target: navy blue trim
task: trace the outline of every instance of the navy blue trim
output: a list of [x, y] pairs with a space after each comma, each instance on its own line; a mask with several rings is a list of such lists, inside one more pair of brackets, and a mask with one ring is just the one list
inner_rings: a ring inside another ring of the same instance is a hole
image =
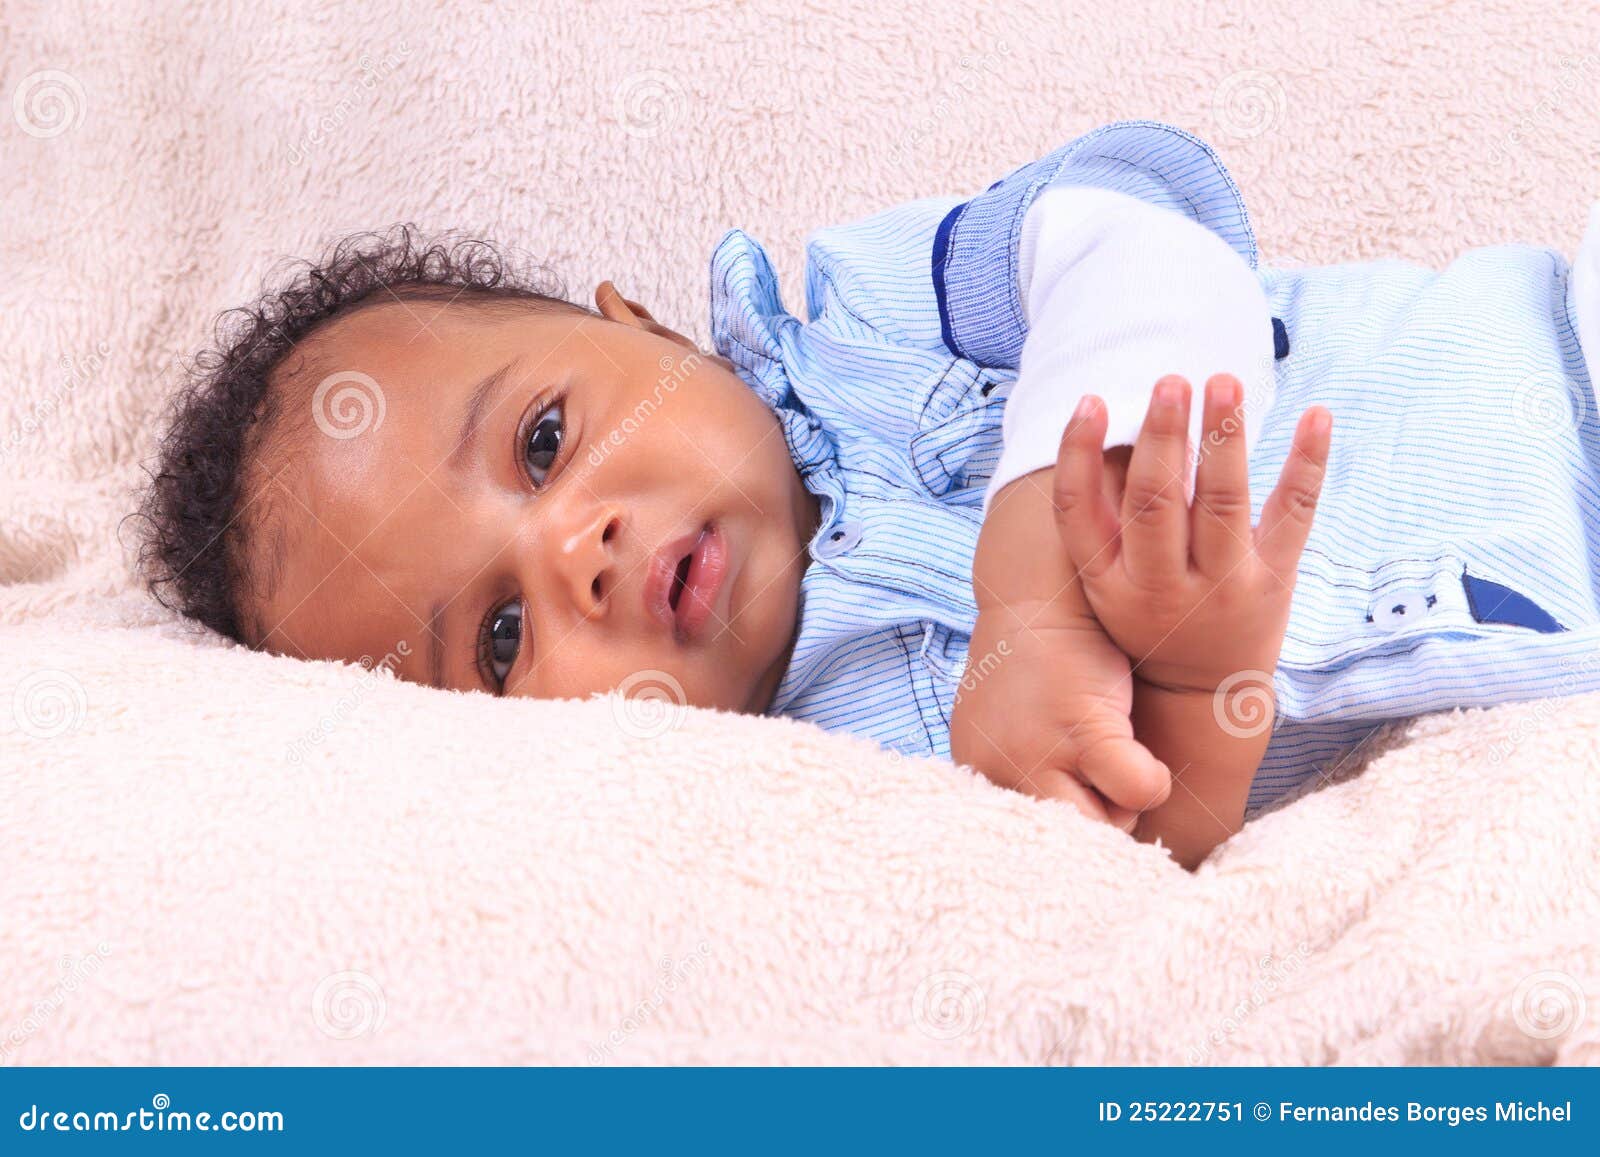
[[1281, 360], [1287, 357], [1290, 351], [1290, 346], [1285, 324], [1281, 318], [1273, 317], [1271, 321], [1274, 341], [1274, 354], [1275, 360]]
[[956, 343], [953, 331], [946, 288], [946, 269], [949, 253], [950, 236], [957, 221], [971, 201], [955, 206], [940, 222], [935, 235], [932, 251], [932, 275], [939, 315], [942, 339], [946, 347], [959, 356], [964, 356]]
[[1483, 623], [1517, 625], [1542, 633], [1559, 633], [1565, 630], [1556, 620], [1529, 598], [1504, 585], [1463, 573], [1462, 579], [1470, 611], [1475, 621]]

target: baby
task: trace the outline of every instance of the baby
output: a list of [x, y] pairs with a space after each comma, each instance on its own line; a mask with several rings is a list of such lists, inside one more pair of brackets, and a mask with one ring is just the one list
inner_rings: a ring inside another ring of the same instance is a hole
[[428, 244], [409, 229], [353, 238], [224, 326], [178, 403], [147, 502], [147, 567], [156, 595], [212, 629], [255, 648], [316, 660], [399, 653], [398, 675], [440, 688], [555, 698], [650, 685], [698, 706], [793, 715], [916, 754], [950, 755], [1006, 786], [1069, 802], [1197, 864], [1258, 808], [1345, 757], [1385, 721], [1427, 710], [1578, 692], [1600, 686], [1600, 612], [1593, 555], [1600, 530], [1600, 434], [1584, 352], [1600, 340], [1600, 229], [1592, 228], [1573, 269], [1551, 250], [1509, 245], [1469, 252], [1440, 273], [1402, 262], [1262, 269], [1240, 192], [1206, 144], [1169, 125], [1127, 121], [1089, 133], [968, 199], [931, 198], [815, 234], [808, 246], [805, 321], [787, 312], [764, 250], [735, 230], [711, 257], [712, 356], [602, 281], [589, 311], [480, 242]]

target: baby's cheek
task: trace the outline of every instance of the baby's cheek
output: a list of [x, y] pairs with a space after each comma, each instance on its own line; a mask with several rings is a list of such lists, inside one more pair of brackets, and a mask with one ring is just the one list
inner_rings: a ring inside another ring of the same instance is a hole
[[694, 680], [672, 656], [657, 654], [647, 647], [628, 647], [613, 640], [580, 639], [577, 633], [540, 658], [514, 692], [519, 696], [552, 699], [581, 699], [609, 692], [671, 698], [687, 703]]

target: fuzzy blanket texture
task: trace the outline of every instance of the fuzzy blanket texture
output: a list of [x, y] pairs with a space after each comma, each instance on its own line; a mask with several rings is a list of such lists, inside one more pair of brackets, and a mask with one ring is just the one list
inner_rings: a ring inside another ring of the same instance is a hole
[[1322, 787], [1254, 822], [1194, 874], [1063, 807], [1010, 795], [947, 763], [908, 760], [804, 725], [615, 700], [551, 704], [429, 692], [364, 668], [269, 658], [198, 636], [141, 594], [130, 567], [130, 511], [166, 397], [219, 310], [250, 299], [266, 269], [347, 232], [402, 221], [475, 231], [538, 254], [580, 292], [607, 276], [670, 323], [705, 337], [706, 256], [722, 229], [740, 225], [769, 243], [798, 302], [801, 240], [810, 229], [921, 195], [969, 192], [1100, 122], [1141, 115], [1176, 122], [1216, 144], [1247, 195], [1266, 261], [1335, 261], [1392, 255], [1439, 264], [1467, 245], [1526, 239], [1573, 250], [1600, 182], [1600, 16], [1566, 0], [1495, 0], [1460, 8], [1413, 0], [1339, 0], [1282, 10], [1243, 0], [1015, 5], [563, 2], [510, 9], [275, 0], [180, 6], [15, 0], [0, 14], [0, 848], [0, 1063], [1600, 1063], [1600, 699], [1555, 700], [1431, 718], [1378, 737]]

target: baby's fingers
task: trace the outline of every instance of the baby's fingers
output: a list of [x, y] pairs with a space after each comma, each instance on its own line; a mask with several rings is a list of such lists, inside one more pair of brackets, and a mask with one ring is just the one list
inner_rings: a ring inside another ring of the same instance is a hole
[[1291, 449], [1274, 490], [1265, 503], [1255, 539], [1258, 556], [1281, 581], [1292, 584], [1300, 557], [1312, 527], [1324, 479], [1331, 440], [1332, 414], [1323, 407], [1317, 406], [1307, 410], [1299, 421]]
[[1221, 374], [1213, 376], [1206, 384], [1200, 456], [1191, 515], [1192, 554], [1198, 570], [1216, 579], [1226, 576], [1251, 548], [1252, 535], [1247, 453], [1243, 416], [1243, 387], [1235, 376]]
[[1189, 422], [1190, 387], [1185, 379], [1171, 374], [1157, 382], [1151, 403], [1132, 453], [1125, 486], [1122, 519], [1121, 549], [1128, 574], [1145, 587], [1169, 587], [1183, 579], [1188, 569], [1187, 437]]
[[1060, 442], [1052, 490], [1056, 524], [1074, 566], [1091, 577], [1102, 574], [1116, 558], [1115, 542], [1118, 531], [1117, 514], [1103, 488], [1103, 445], [1108, 419], [1102, 400], [1091, 395], [1082, 399]]

